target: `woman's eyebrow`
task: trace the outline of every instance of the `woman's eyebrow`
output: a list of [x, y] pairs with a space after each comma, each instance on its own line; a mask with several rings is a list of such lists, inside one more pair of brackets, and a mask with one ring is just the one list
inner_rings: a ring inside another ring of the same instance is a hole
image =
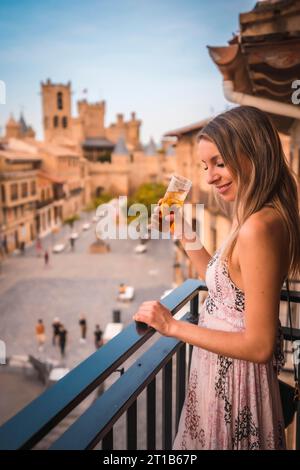
[[[219, 157], [222, 157], [220, 156], [222, 155], [219, 154], [215, 155], [208, 159], [211, 160], [215, 160]], [[206, 163], [206, 161], [202, 160], [200, 160], [204, 163]]]

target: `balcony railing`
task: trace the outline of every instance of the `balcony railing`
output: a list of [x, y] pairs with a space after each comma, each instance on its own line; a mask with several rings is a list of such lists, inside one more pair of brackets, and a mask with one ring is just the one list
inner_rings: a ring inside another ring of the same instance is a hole
[[[188, 347], [188, 358], [186, 345], [173, 338], [161, 337], [145, 352], [98, 398], [76, 420], [48, 449], [92, 449], [101, 441], [103, 449], [110, 450], [114, 449], [114, 426], [121, 416], [126, 413], [127, 449], [137, 450], [138, 424], [137, 400], [141, 393], [146, 389], [146, 416], [145, 429], [147, 450], [156, 450], [156, 421], [158, 409], [161, 408], [162, 430], [161, 449], [172, 449], [172, 439], [173, 419], [177, 430], [179, 419], [185, 396], [188, 372], [192, 348]], [[131, 356], [155, 334], [154, 330], [132, 322], [128, 327], [76, 367], [56, 384], [47, 390], [8, 421], [0, 429], [0, 449], [29, 449], [33, 447], [64, 419], [63, 418], [113, 373]], [[190, 312], [185, 314], [183, 319], [193, 323], [198, 322], [198, 310], [199, 292], [207, 289], [203, 282], [189, 279], [160, 302], [174, 314], [190, 301]], [[158, 401], [156, 386], [157, 375], [162, 370], [162, 402]], [[298, 403], [296, 438], [296, 448], [300, 450], [300, 406]], [[292, 302], [300, 303], [300, 293], [293, 290], [290, 294]], [[176, 381], [173, 380], [173, 357], [175, 357]], [[291, 340], [289, 330], [285, 329], [285, 339]], [[300, 330], [295, 330], [295, 339], [300, 339]], [[286, 301], [286, 291], [282, 291], [281, 299]], [[175, 407], [172, 402], [172, 395], [175, 396]], [[173, 384], [175, 384], [175, 390], [173, 395]]]

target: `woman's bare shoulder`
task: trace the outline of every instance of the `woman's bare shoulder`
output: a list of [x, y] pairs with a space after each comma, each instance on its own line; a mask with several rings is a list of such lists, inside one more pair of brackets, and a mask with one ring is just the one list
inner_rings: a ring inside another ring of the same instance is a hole
[[275, 209], [269, 208], [263, 208], [262, 210], [251, 215], [245, 222], [240, 229], [237, 239], [236, 251], [237, 255], [237, 263], [241, 271], [244, 266], [248, 269], [252, 265], [256, 271], [257, 265], [260, 263], [268, 270], [279, 273], [278, 283], [281, 287], [283, 281], [286, 276], [288, 271], [289, 261], [288, 249], [289, 235], [282, 217]]
[[274, 249], [274, 245], [280, 248], [280, 246], [285, 245], [288, 241], [288, 233], [282, 216], [272, 207], [264, 207], [259, 211], [251, 215], [245, 222], [239, 230], [238, 241], [250, 241], [269, 240]]

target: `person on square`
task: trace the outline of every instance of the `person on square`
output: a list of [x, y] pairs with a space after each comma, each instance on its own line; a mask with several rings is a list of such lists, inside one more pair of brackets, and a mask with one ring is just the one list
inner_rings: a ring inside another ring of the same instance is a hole
[[39, 319], [36, 325], [35, 329], [38, 346], [38, 350], [41, 352], [43, 351], [45, 342], [46, 340], [45, 331], [45, 327], [42, 319]]
[[57, 317], [56, 316], [53, 320], [52, 326], [53, 330], [52, 343], [53, 345], [57, 345], [58, 343], [59, 334], [60, 326], [60, 319]]
[[87, 321], [85, 315], [82, 314], [79, 319], [79, 322], [81, 334], [80, 341], [81, 343], [85, 343], [86, 341], [87, 323]]
[[67, 335], [68, 333], [63, 324], [60, 324], [59, 331], [59, 345], [62, 359], [63, 358], [65, 357], [65, 351], [67, 339]]
[[100, 328], [99, 324], [97, 324], [95, 328], [94, 334], [95, 340], [95, 348], [98, 349], [103, 345], [103, 341], [102, 336], [103, 336], [103, 332]]

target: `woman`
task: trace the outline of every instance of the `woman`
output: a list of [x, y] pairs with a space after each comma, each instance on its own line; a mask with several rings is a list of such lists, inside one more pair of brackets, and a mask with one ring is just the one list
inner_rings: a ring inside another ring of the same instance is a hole
[[208, 295], [201, 308], [198, 326], [174, 319], [168, 309], [157, 302], [144, 302], [134, 317], [135, 320], [146, 323], [165, 336], [171, 336], [194, 346], [187, 394], [174, 444], [174, 449], [286, 449], [284, 426], [277, 377], [283, 358], [281, 346], [282, 337], [279, 320], [279, 302], [282, 285], [287, 276], [297, 277], [299, 273], [300, 251], [299, 209], [296, 183], [286, 162], [278, 134], [267, 115], [253, 107], [241, 106], [215, 117], [201, 132], [198, 138], [198, 151], [204, 166], [207, 183], [213, 186], [218, 198], [232, 206], [233, 214], [232, 231], [221, 247], [212, 257], [200, 243], [199, 249], [187, 250], [189, 241], [184, 235], [181, 241], [201, 278], [206, 280]]

